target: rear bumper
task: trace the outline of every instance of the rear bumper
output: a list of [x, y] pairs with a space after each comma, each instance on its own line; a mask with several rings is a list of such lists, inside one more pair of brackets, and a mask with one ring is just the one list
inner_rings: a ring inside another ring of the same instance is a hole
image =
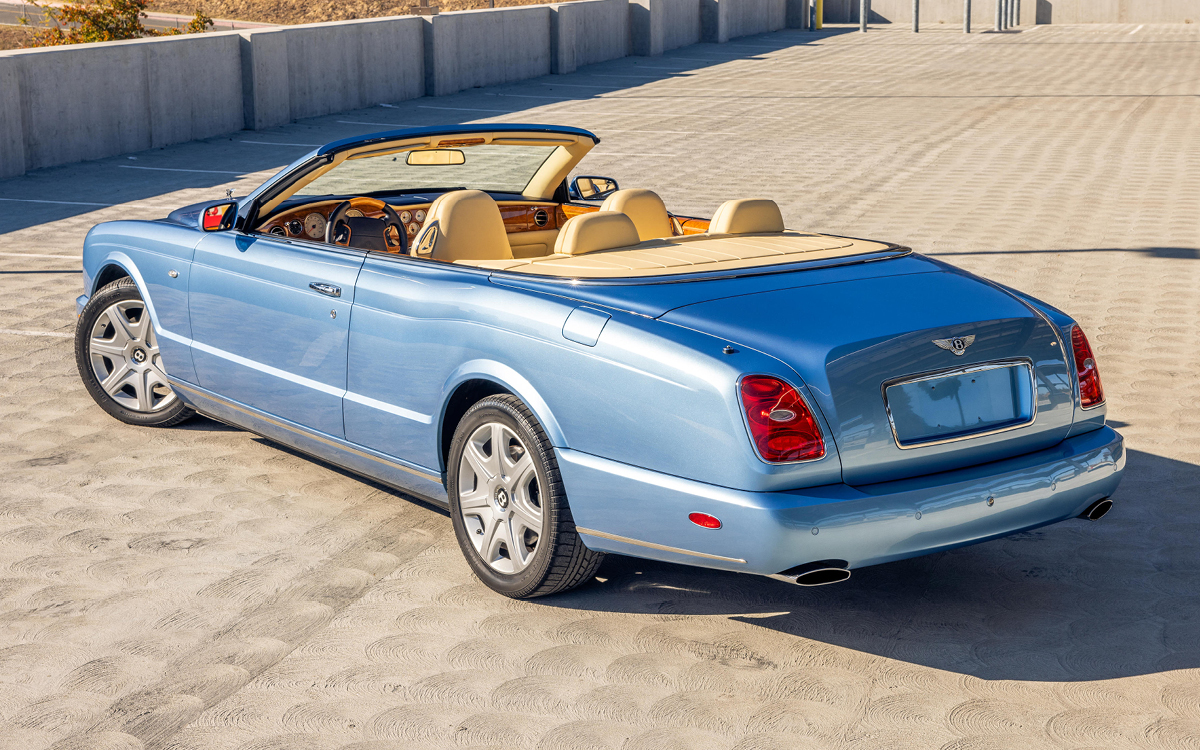
[[[1108, 426], [1067, 440], [1052, 448], [997, 462], [905, 480], [855, 487], [839, 484], [782, 492], [743, 492], [657, 473], [566, 449], [558, 449], [559, 463], [576, 523], [586, 544], [592, 549], [685, 564], [769, 575], [815, 560], [846, 560], [853, 569], [971, 544], [1079, 516], [1091, 503], [1113, 494], [1126, 466], [1122, 437]], [[703, 529], [687, 520], [691, 512], [709, 513], [723, 521], [721, 530]]]

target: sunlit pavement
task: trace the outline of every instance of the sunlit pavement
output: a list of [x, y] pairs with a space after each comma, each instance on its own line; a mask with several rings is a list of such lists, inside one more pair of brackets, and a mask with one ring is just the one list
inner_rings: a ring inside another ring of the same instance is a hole
[[[0, 186], [0, 747], [228, 749], [423, 748], [973, 748], [1194, 747], [1200, 732], [1200, 119], [1200, 28], [1150, 25], [1035, 28], [967, 37], [953, 29], [785, 32], [592, 66], [572, 74], [336, 115], [284, 127], [37, 172]], [[893, 240], [1031, 293], [1079, 317], [1096, 349], [1114, 423], [1128, 437], [1129, 467], [1112, 512], [1100, 522], [1073, 521], [958, 551], [859, 571], [844, 585], [805, 590], [766, 579], [611, 557], [594, 583], [565, 596], [518, 603], [491, 593], [469, 574], [444, 513], [204, 418], [166, 431], [117, 424], [92, 404], [75, 375], [72, 340], [81, 240], [102, 219], [159, 217], [181, 204], [245, 191], [316, 143], [379, 129], [477, 120], [560, 123], [593, 129], [604, 138], [584, 169], [658, 191], [677, 213], [707, 215], [726, 198], [772, 197], [782, 205], [789, 226]]]

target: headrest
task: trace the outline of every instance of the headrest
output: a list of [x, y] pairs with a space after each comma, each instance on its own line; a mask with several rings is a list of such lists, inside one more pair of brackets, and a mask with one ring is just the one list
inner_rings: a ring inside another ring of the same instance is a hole
[[476, 190], [458, 190], [441, 195], [431, 204], [423, 229], [413, 244], [412, 254], [450, 262], [461, 260], [496, 260], [513, 258], [502, 217], [495, 201], [486, 193]]
[[600, 211], [612, 211], [624, 213], [632, 220], [642, 241], [672, 236], [674, 233], [671, 219], [663, 201], [656, 193], [645, 189], [622, 189], [611, 194], [600, 207]]
[[785, 228], [780, 209], [774, 201], [764, 199], [728, 200], [718, 208], [710, 223], [708, 234], [746, 234], [783, 232]]
[[556, 241], [555, 254], [580, 255], [593, 252], [631, 246], [640, 243], [638, 232], [632, 220], [626, 214], [609, 211], [601, 211], [575, 216], [563, 224]]

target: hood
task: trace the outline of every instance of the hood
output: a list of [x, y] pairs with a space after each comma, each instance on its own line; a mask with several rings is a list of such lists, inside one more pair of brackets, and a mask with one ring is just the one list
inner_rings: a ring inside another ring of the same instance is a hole
[[983, 281], [941, 265], [936, 272], [854, 278], [822, 284], [764, 291], [685, 305], [661, 315], [662, 320], [723, 338], [781, 359], [799, 374], [823, 412], [842, 460], [843, 482], [860, 485], [949, 470], [1050, 447], [1067, 436], [1073, 415], [1073, 382], [1057, 331], [1021, 300]]

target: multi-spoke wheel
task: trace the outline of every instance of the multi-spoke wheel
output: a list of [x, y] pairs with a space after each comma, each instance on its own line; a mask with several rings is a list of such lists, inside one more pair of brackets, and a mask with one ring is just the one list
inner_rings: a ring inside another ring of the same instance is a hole
[[95, 401], [111, 415], [127, 423], [146, 426], [172, 426], [191, 416], [193, 412], [180, 401], [167, 380], [152, 322], [147, 308], [132, 280], [125, 277], [101, 289], [90, 299], [79, 319], [75, 336], [77, 365], [85, 386]]
[[487, 397], [465, 413], [454, 435], [448, 462], [448, 486], [455, 530], [460, 546], [477, 576], [494, 591], [516, 598], [529, 598], [564, 591], [592, 578], [604, 555], [587, 549], [576, 533], [551, 445], [537, 420], [518, 398], [508, 395]]

